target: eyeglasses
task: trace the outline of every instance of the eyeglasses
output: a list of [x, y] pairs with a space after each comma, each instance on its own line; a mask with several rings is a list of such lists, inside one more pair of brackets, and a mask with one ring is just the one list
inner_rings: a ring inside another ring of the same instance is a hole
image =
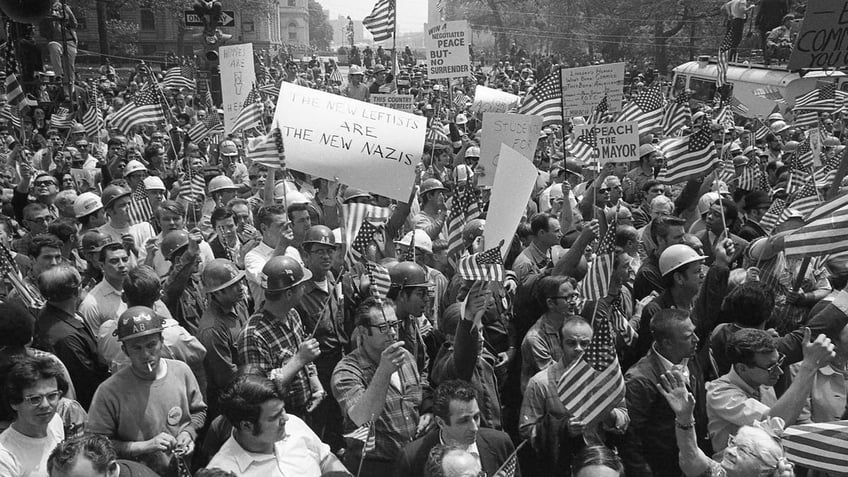
[[34, 407], [41, 405], [41, 404], [45, 398], [49, 404], [54, 404], [59, 401], [63, 393], [57, 390], [49, 393], [43, 394], [38, 394], [26, 396], [22, 399], [29, 404]]
[[730, 435], [728, 438], [727, 449], [734, 448], [752, 457], [763, 465], [765, 468], [761, 468], [758, 475], [767, 475], [777, 468], [777, 464], [772, 465], [765, 461], [762, 456], [750, 449], [742, 445], [736, 444], [736, 435]]
[[610, 189], [606, 188], [601, 188], [597, 190], [599, 191], [599, 193], [605, 194], [610, 192]]
[[785, 359], [785, 355], [781, 353], [779, 355], [778, 361], [771, 365], [767, 367], [763, 367], [755, 364], [754, 367], [767, 371], [769, 374], [773, 374], [782, 367]]
[[554, 299], [563, 299], [570, 302], [574, 302], [578, 301], [579, 297], [579, 294], [575, 293], [575, 294], [563, 296], [552, 296], [549, 298]]
[[34, 182], [34, 186], [37, 187], [55, 185], [55, 182], [51, 180], [47, 180], [43, 181], [38, 181]]
[[390, 328], [395, 331], [399, 330], [400, 321], [396, 320], [392, 321], [387, 321], [377, 325], [368, 324], [368, 328], [377, 329], [383, 334], [387, 333]]

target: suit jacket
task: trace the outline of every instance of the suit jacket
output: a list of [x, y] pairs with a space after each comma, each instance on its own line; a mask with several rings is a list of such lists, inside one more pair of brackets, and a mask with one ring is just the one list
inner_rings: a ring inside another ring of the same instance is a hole
[[[675, 434], [675, 415], [655, 386], [660, 382], [659, 377], [665, 370], [658, 354], [653, 348], [630, 369], [625, 376], [627, 405], [631, 420], [624, 439], [620, 447], [620, 452], [627, 476], [646, 477], [679, 477], [682, 473], [678, 464], [678, 450]], [[696, 400], [695, 419], [699, 446], [710, 456], [712, 451], [707, 440], [707, 421], [705, 405], [705, 388], [704, 377], [696, 356], [689, 359], [687, 367], [690, 375], [688, 386]]]
[[[701, 242], [703, 246], [703, 254], [708, 258], [704, 261], [708, 265], [712, 265], [715, 259], [714, 243], [709, 240], [709, 231], [705, 230], [697, 235], [697, 237]], [[741, 259], [745, 250], [749, 243], [748, 241], [735, 234], [731, 233], [730, 236], [735, 245], [735, 250], [734, 254], [731, 258], [731, 264], [737, 264], [741, 265]]]
[[[396, 460], [394, 477], [424, 477], [424, 469], [430, 450], [440, 443], [440, 430], [436, 428], [424, 436], [406, 445]], [[493, 475], [514, 451], [514, 447], [508, 435], [503, 432], [485, 428], [480, 428], [478, 432], [476, 442], [479, 453], [483, 471], [488, 475]], [[515, 477], [520, 477], [520, 468], [516, 465]]]

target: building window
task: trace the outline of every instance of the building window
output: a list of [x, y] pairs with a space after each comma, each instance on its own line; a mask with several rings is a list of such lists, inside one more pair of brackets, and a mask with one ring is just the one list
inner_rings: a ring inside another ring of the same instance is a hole
[[142, 31], [153, 31], [156, 29], [155, 20], [155, 14], [153, 10], [149, 8], [140, 8], [140, 26]]
[[155, 54], [156, 50], [157, 49], [155, 44], [148, 44], [146, 43], [141, 45], [141, 53], [144, 55], [151, 55]]
[[288, 0], [288, 6], [291, 7], [296, 7], [297, 5], [297, 0]]
[[292, 42], [297, 41], [298, 39], [297, 32], [290, 32], [288, 33], [289, 41]]
[[255, 30], [254, 21], [252, 20], [246, 20], [242, 19], [242, 31], [247, 33], [254, 32]]

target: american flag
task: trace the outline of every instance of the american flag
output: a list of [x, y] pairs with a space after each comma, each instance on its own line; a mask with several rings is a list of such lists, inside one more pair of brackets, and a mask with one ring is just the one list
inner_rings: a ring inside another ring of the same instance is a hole
[[82, 119], [82, 123], [88, 135], [93, 136], [97, 134], [103, 127], [104, 123], [102, 111], [100, 108], [100, 102], [101, 95], [97, 87], [92, 85], [89, 90], [87, 106]]
[[727, 129], [735, 127], [735, 120], [733, 114], [732, 108], [728, 106], [724, 106], [716, 113], [715, 121], [720, 125]]
[[356, 236], [351, 245], [351, 254], [358, 260], [362, 260], [366, 259], [368, 246], [372, 243], [375, 234], [380, 231], [381, 227], [367, 220], [364, 220], [361, 225]]
[[254, 52], [254, 63], [255, 77], [258, 84], [262, 85], [272, 81], [271, 77], [262, 57], [258, 53]]
[[448, 229], [447, 238], [448, 246], [447, 250], [448, 258], [455, 260], [461, 254], [463, 246], [462, 231], [465, 224], [469, 221], [481, 217], [481, 210], [479, 204], [479, 200], [476, 189], [470, 186], [460, 187], [458, 191], [451, 199], [450, 211], [447, 224]]
[[496, 281], [501, 282], [504, 280], [505, 274], [501, 251], [503, 241], [496, 246], [481, 253], [468, 255], [459, 259], [457, 269], [457, 273], [465, 280], [469, 280]]
[[260, 164], [273, 169], [285, 168], [285, 154], [280, 129], [275, 126], [267, 135], [257, 138], [249, 138], [246, 151], [246, 158], [255, 163]]
[[608, 97], [605, 95], [598, 104], [593, 111], [589, 119], [588, 124], [594, 124], [605, 122], [608, 118], [609, 106]]
[[460, 112], [466, 108], [466, 103], [471, 100], [465, 93], [460, 90], [457, 90], [453, 98], [453, 103]]
[[187, 89], [194, 90], [196, 86], [195, 83], [195, 68], [191, 65], [183, 65], [181, 66], [173, 67], [167, 70], [162, 81], [162, 86], [166, 88], [183, 89]]
[[[343, 239], [348, 249], [347, 255], [345, 259], [348, 264], [352, 264], [354, 260], [359, 258], [354, 254], [358, 252], [360, 257], [364, 253], [364, 249], [373, 237], [373, 230], [369, 236], [367, 229], [365, 233], [360, 235], [360, 230], [363, 225], [367, 223], [374, 227], [387, 221], [391, 214], [390, 209], [362, 203], [342, 204], [343, 230]], [[361, 250], [354, 251], [355, 246]]]
[[231, 133], [245, 129], [257, 127], [261, 124], [263, 108], [261, 97], [255, 86], [248, 94], [241, 110], [235, 120], [230, 131]]
[[717, 157], [714, 143], [708, 128], [702, 128], [697, 131], [685, 137], [666, 139], [660, 142], [659, 148], [664, 153], [666, 160], [660, 172], [658, 179], [667, 184], [673, 184], [686, 181], [693, 178], [704, 177], [712, 166]]
[[50, 127], [58, 129], [67, 129], [72, 126], [74, 121], [73, 117], [68, 108], [60, 107], [51, 115], [50, 120]]
[[501, 466], [494, 474], [493, 477], [514, 477], [515, 475], [518, 463], [517, 460], [517, 452], [529, 441], [525, 440], [520, 443]]
[[386, 298], [391, 285], [391, 279], [388, 270], [384, 267], [370, 260], [365, 260], [364, 266], [370, 282], [370, 288], [369, 290], [372, 295], [381, 300], [387, 299]]
[[817, 127], [819, 120], [818, 113], [815, 111], [800, 110], [796, 110], [794, 121], [793, 125], [797, 127], [810, 128]]
[[580, 160], [589, 161], [597, 150], [597, 133], [593, 127], [589, 127], [582, 131], [580, 135], [574, 139], [569, 149], [569, 153]]
[[823, 84], [804, 95], [796, 99], [794, 109], [799, 110], [831, 112], [836, 109], [836, 87], [835, 83], [829, 82]]
[[375, 425], [370, 421], [342, 437], [347, 438], [360, 442], [363, 445], [362, 454], [372, 451], [376, 448], [376, 438]]
[[153, 211], [147, 193], [146, 188], [143, 182], [140, 182], [131, 195], [131, 201], [129, 205], [128, 214], [132, 223], [148, 222], [153, 216]]
[[206, 81], [205, 88], [205, 103], [210, 112], [210, 114], [214, 113], [215, 106], [213, 98], [211, 94], [211, 89], [208, 81]]
[[793, 463], [831, 475], [843, 475], [848, 474], [848, 455], [844, 451], [845, 442], [848, 441], [848, 420], [790, 426], [784, 432], [782, 440], [786, 458]]
[[183, 174], [180, 180], [180, 184], [178, 197], [190, 203], [201, 203], [205, 200], [206, 192], [206, 184], [202, 172], [199, 171], [195, 173], [189, 172]]
[[543, 117], [543, 125], [548, 125], [556, 123], [561, 123], [563, 118], [562, 99], [562, 88], [561, 71], [558, 69], [538, 82], [533, 88], [528, 91], [522, 103], [517, 110], [519, 114], [537, 115]]
[[119, 110], [105, 119], [113, 128], [117, 129], [126, 134], [129, 133], [130, 129], [134, 126], [150, 123], [165, 121], [165, 114], [161, 102], [161, 92], [157, 90], [155, 86], [149, 85], [135, 95], [134, 99]]
[[732, 40], [733, 36], [731, 28], [728, 27], [725, 35], [719, 47], [717, 61], [717, 70], [718, 72], [716, 82], [717, 88], [720, 88], [729, 82], [727, 80], [727, 75], [730, 51], [732, 46], [733, 41]]
[[770, 234], [779, 223], [782, 215], [786, 207], [786, 202], [782, 199], [775, 199], [767, 211], [760, 220], [760, 227], [764, 230], [766, 234]]
[[785, 238], [785, 253], [787, 257], [794, 256], [816, 256], [840, 253], [848, 251], [848, 240], [844, 240], [848, 233], [848, 209], [842, 209], [809, 222]]
[[13, 110], [11, 105], [7, 104], [0, 108], [0, 118], [8, 120], [11, 125], [18, 131], [21, 127], [21, 121], [19, 115]]
[[816, 174], [817, 180], [817, 187], [822, 188], [827, 188], [834, 184], [836, 176], [836, 172], [841, 162], [841, 154], [834, 154], [827, 158], [822, 166]]
[[569, 415], [589, 426], [607, 417], [612, 410], [624, 399], [625, 390], [624, 381], [615, 350], [615, 343], [609, 318], [605, 317], [595, 317], [592, 323], [594, 334], [586, 351], [571, 368], [564, 373], [557, 383], [557, 389], [559, 398]]
[[25, 96], [21, 85], [19, 82], [15, 73], [8, 72], [5, 81], [5, 89], [7, 97], [7, 102], [14, 107], [18, 107], [25, 101]]
[[735, 96], [730, 98], [730, 105], [734, 113], [741, 115], [746, 115], [751, 110]]
[[771, 86], [766, 86], [768, 87], [754, 89], [752, 92], [755, 95], [762, 98], [774, 101], [783, 100], [783, 96], [781, 92], [777, 87]]
[[612, 276], [615, 253], [615, 237], [617, 225], [618, 208], [617, 206], [614, 218], [608, 226], [604, 236], [597, 245], [595, 252], [596, 258], [589, 264], [589, 268], [586, 275], [580, 285], [580, 293], [587, 301], [598, 301], [607, 296], [609, 289], [609, 284]]
[[790, 168], [803, 170], [806, 171], [812, 170], [814, 166], [813, 152], [809, 136], [807, 136], [804, 141], [801, 142], [796, 149], [790, 161]]
[[372, 35], [375, 42], [383, 41], [393, 37], [396, 24], [396, 13], [395, 0], [378, 0], [370, 14], [364, 18], [362, 23], [369, 31]]
[[640, 131], [647, 131], [661, 125], [663, 114], [663, 102], [662, 89], [659, 82], [656, 82], [647, 88], [643, 89], [635, 99], [623, 107], [622, 111], [616, 121], [618, 122], [627, 121], [633, 121], [637, 122]]
[[337, 65], [331, 72], [329, 77], [329, 81], [339, 83], [339, 84], [343, 83], [343, 76], [340, 70]]
[[808, 223], [831, 215], [840, 210], [848, 209], [848, 193], [843, 193], [826, 202], [812, 211], [806, 219]]
[[814, 181], [808, 180], [804, 186], [789, 198], [789, 207], [806, 217], [812, 213], [820, 204], [819, 196]]
[[667, 136], [671, 136], [686, 125], [691, 119], [691, 109], [689, 105], [690, 97], [688, 93], [682, 92], [671, 102], [666, 106], [662, 120], [663, 133]]
[[191, 141], [196, 143], [205, 138], [216, 135], [223, 135], [224, 130], [217, 113], [213, 112], [208, 114], [202, 121], [199, 121], [194, 125], [188, 129], [187, 134]]
[[448, 134], [444, 130], [442, 125], [434, 123], [428, 130], [426, 136], [425, 141], [430, 144], [437, 143], [441, 144], [446, 143], [451, 143]]
[[[733, 164], [733, 159], [729, 153], [728, 153], [722, 158], [716, 171], [717, 173], [717, 179], [728, 185], [736, 176], [734, 162]], [[739, 178], [739, 183], [736, 185], [740, 188], [745, 188], [741, 184], [745, 175], [744, 169], [742, 174]], [[749, 191], [753, 189], [745, 189]]]

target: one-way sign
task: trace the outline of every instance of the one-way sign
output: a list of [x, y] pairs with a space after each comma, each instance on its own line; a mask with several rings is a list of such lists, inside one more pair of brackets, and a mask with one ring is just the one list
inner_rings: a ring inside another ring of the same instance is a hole
[[[184, 11], [184, 17], [186, 26], [191, 27], [204, 26], [201, 16], [197, 14], [192, 10], [190, 11]], [[217, 26], [222, 27], [231, 27], [235, 26], [234, 11], [222, 11], [220, 19]]]

